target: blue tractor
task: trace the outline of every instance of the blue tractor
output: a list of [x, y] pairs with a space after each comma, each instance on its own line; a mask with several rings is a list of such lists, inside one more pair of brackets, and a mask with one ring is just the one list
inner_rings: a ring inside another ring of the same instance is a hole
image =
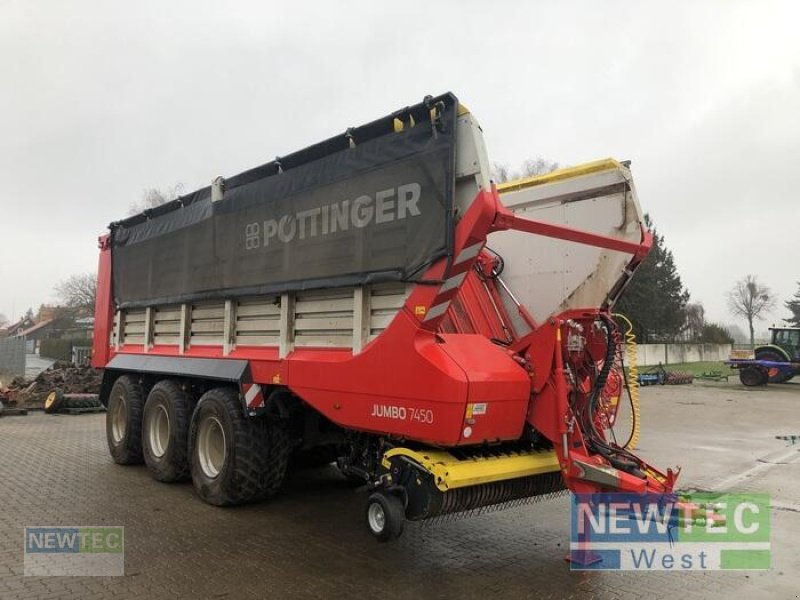
[[796, 327], [792, 328], [788, 327], [778, 328], [774, 327], [770, 329], [772, 335], [771, 343], [754, 348], [754, 359], [731, 359], [725, 363], [738, 370], [741, 382], [747, 386], [753, 386], [764, 385], [768, 383], [783, 383], [787, 382], [800, 373], [800, 328]]

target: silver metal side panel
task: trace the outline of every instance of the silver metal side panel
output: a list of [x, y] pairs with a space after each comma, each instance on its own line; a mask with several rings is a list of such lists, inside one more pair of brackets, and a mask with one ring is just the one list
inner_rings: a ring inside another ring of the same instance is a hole
[[[538, 322], [555, 313], [574, 308], [593, 308], [601, 306], [622, 275], [633, 255], [515, 231], [492, 233], [487, 244], [504, 258], [505, 266], [502, 277], [518, 299], [532, 314]], [[529, 187], [520, 186], [501, 193], [502, 202], [514, 213], [531, 219], [569, 226], [638, 243], [641, 239], [642, 214], [629, 170], [618, 163], [615, 168], [584, 175], [580, 175]]]

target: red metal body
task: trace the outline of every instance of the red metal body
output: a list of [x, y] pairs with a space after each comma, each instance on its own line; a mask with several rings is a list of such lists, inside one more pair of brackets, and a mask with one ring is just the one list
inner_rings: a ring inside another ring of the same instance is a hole
[[253, 381], [266, 387], [284, 386], [331, 421], [348, 429], [392, 436], [444, 447], [519, 440], [528, 425], [549, 439], [557, 450], [566, 484], [575, 491], [593, 491], [600, 486], [586, 480], [586, 464], [607, 468], [618, 489], [629, 491], [670, 491], [674, 477], [640, 465], [643, 478], [609, 467], [609, 461], [586, 445], [585, 426], [578, 418], [576, 405], [590, 396], [591, 372], [581, 372], [580, 364], [566, 346], [568, 337], [578, 324], [586, 334], [587, 354], [596, 363], [606, 350], [594, 325], [602, 313], [596, 307], [557, 316], [536, 324], [524, 308], [513, 305], [492, 273], [494, 257], [483, 248], [490, 232], [512, 229], [631, 253], [633, 269], [646, 255], [652, 242], [649, 232], [643, 230], [641, 243], [635, 244], [565, 227], [518, 218], [503, 207], [495, 190], [481, 192], [456, 227], [453, 257], [433, 263], [388, 328], [357, 355], [348, 349], [301, 348], [280, 359], [277, 347], [237, 347], [224, 356], [222, 346], [187, 347], [181, 354], [179, 346], [123, 346], [118, 350], [108, 345], [114, 312], [111, 289], [111, 252], [106, 235], [101, 239], [93, 365], [102, 368], [118, 353], [248, 360]]

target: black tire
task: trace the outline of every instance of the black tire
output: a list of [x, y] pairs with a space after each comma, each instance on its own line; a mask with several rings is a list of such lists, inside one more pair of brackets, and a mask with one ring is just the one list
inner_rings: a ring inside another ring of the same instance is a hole
[[142, 418], [144, 406], [144, 393], [141, 384], [132, 377], [124, 374], [116, 380], [110, 392], [107, 407], [106, 425], [107, 441], [110, 453], [115, 463], [123, 465], [143, 463], [143, 457], [141, 439]]
[[75, 398], [65, 397], [60, 408], [76, 408], [80, 409], [89, 408], [96, 408], [101, 406], [99, 400], [88, 398]]
[[377, 492], [370, 495], [367, 502], [365, 513], [368, 531], [379, 541], [384, 543], [397, 538], [402, 534], [405, 521], [405, 511], [402, 501], [397, 496]]
[[[755, 359], [776, 362], [787, 362], [788, 360], [785, 356], [781, 355], [778, 351], [770, 349], [758, 349], [755, 354]], [[784, 383], [794, 375], [785, 373], [777, 369], [772, 369], [767, 371], [768, 373], [768, 383]]]
[[274, 496], [281, 488], [288, 470], [289, 462], [292, 446], [288, 428], [286, 423], [281, 421], [266, 421], [269, 438], [269, 452], [262, 489], [257, 499], [262, 500]]
[[189, 461], [192, 480], [195, 488], [202, 499], [208, 503], [220, 506], [236, 505], [260, 500], [274, 494], [280, 487], [285, 476], [289, 453], [289, 436], [283, 424], [273, 423], [263, 418], [246, 417], [243, 412], [238, 392], [230, 388], [217, 388], [206, 392], [200, 399], [191, 418], [189, 438]]
[[50, 414], [56, 414], [62, 406], [64, 400], [62, 390], [56, 389], [49, 393], [44, 402], [43, 408], [45, 413]]
[[768, 374], [763, 369], [756, 367], [744, 367], [739, 370], [739, 377], [742, 384], [749, 387], [761, 386], [766, 384], [768, 380]]
[[191, 398], [177, 381], [164, 380], [157, 383], [151, 390], [145, 403], [142, 428], [142, 444], [144, 460], [153, 479], [164, 482], [173, 482], [189, 480], [190, 475], [188, 456], [188, 444]]

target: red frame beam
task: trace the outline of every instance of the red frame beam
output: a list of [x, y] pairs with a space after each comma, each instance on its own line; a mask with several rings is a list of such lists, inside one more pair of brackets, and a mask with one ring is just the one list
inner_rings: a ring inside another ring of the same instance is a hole
[[632, 254], [638, 260], [644, 259], [652, 247], [652, 233], [642, 228], [642, 238], [640, 243], [626, 241], [620, 239], [570, 227], [537, 221], [517, 216], [504, 207], [498, 207], [497, 215], [493, 226], [495, 230], [514, 230], [607, 249]]

